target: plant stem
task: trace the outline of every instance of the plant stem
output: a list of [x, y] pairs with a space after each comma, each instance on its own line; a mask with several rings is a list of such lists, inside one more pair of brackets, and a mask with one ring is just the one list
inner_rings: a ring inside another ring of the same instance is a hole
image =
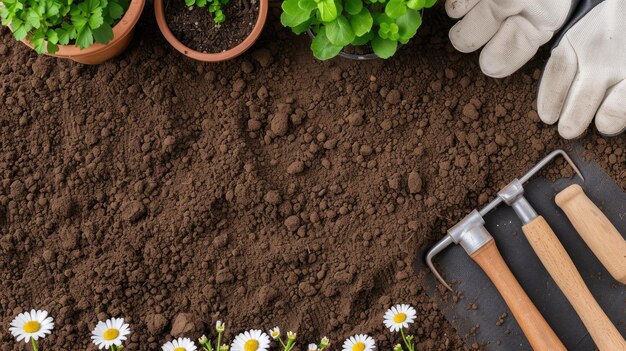
[[221, 340], [222, 332], [218, 332], [217, 342], [216, 347], [216, 351], [220, 351], [221, 344]]
[[401, 333], [402, 337], [403, 340], [406, 346], [409, 351], [414, 351], [412, 343], [409, 343], [404, 333], [404, 328], [400, 328]]
[[31, 343], [33, 350], [34, 351], [38, 351], [37, 343], [35, 339], [33, 338], [31, 338]]

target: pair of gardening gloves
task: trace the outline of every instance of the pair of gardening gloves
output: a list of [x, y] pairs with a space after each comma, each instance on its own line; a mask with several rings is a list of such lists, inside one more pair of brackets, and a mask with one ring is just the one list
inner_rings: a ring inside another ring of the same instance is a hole
[[510, 75], [520, 68], [535, 55], [539, 47], [554, 38], [554, 45], [540, 81], [537, 104], [538, 114], [545, 123], [551, 124], [558, 123], [558, 130], [561, 136], [567, 139], [577, 138], [582, 135], [594, 119], [597, 130], [605, 136], [618, 135], [626, 130], [626, 0], [446, 0], [446, 11], [451, 18], [460, 19], [450, 30], [449, 36], [453, 46], [461, 52], [468, 53], [482, 48], [479, 61], [482, 71], [488, 76], [500, 78]]

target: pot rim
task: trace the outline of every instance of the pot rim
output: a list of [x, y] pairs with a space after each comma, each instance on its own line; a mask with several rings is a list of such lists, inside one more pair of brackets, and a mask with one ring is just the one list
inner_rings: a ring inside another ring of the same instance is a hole
[[268, 0], [259, 0], [259, 13], [255, 25], [249, 34], [244, 40], [234, 47], [222, 52], [216, 53], [204, 53], [191, 49], [178, 40], [170, 30], [165, 19], [163, 0], [154, 0], [154, 5], [155, 15], [160, 31], [168, 42], [179, 52], [186, 56], [199, 61], [210, 62], [218, 62], [232, 59], [242, 54], [251, 47], [253, 43], [257, 40], [261, 33], [265, 24], [267, 16], [269, 4]]
[[[59, 51], [53, 54], [45, 53], [47, 55], [55, 57], [73, 57], [88, 56], [96, 54], [104, 50], [109, 46], [112, 45], [125, 37], [134, 30], [136, 24], [141, 16], [145, 4], [145, 0], [132, 0], [122, 19], [113, 27], [113, 38], [106, 44], [96, 43], [85, 49], [81, 49], [74, 45], [59, 45]], [[32, 44], [27, 40], [25, 39], [21, 41], [32, 49]]]

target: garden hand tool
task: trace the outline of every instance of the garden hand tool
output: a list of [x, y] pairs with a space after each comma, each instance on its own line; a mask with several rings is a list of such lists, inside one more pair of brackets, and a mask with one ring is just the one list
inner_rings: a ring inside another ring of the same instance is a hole
[[452, 290], [438, 272], [433, 263], [434, 256], [453, 243], [460, 244], [471, 258], [480, 266], [494, 284], [508, 306], [530, 344], [534, 350], [566, 350], [565, 347], [545, 320], [516, 279], [503, 259], [491, 235], [484, 226], [483, 214], [489, 212], [489, 206], [480, 211], [474, 210], [456, 225], [448, 230], [447, 235], [430, 249], [426, 257], [427, 264], [440, 282], [450, 290]]
[[539, 86], [537, 107], [539, 116], [545, 123], [552, 124], [557, 122], [560, 135], [567, 139], [575, 138], [583, 134], [595, 116], [595, 125], [600, 133], [610, 136], [617, 135], [626, 130], [626, 107], [623, 103], [626, 99], [626, 2], [622, 0], [553, 0], [549, 1], [533, 0], [524, 1], [508, 0], [446, 0], [446, 9], [450, 17], [462, 18], [450, 31], [449, 36], [453, 46], [462, 52], [472, 52], [484, 46], [480, 56], [480, 67], [487, 76], [501, 78], [510, 75], [521, 67], [536, 54], [538, 48], [547, 42], [557, 33], [551, 54], [543, 73]]
[[563, 210], [574, 227], [589, 247], [604, 266], [615, 279], [623, 284], [626, 284], [626, 241], [600, 209], [588, 198], [581, 187], [577, 184], [573, 184], [557, 194], [555, 200], [558, 206]]
[[538, 215], [524, 196], [523, 184], [558, 155], [562, 155], [574, 169], [579, 176], [584, 180], [578, 169], [565, 152], [561, 150], [555, 150], [546, 157], [519, 179], [515, 179], [498, 193], [498, 198], [513, 208], [516, 214], [523, 223], [522, 229], [531, 246], [546, 269], [572, 306], [589, 332], [599, 350], [604, 351], [626, 350], [626, 342], [601, 308], [589, 290], [570, 257], [549, 225], [542, 216]]

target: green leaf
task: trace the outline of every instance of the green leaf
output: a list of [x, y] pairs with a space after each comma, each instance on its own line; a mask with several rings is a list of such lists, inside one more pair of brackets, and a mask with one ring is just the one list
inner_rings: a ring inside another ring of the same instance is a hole
[[349, 44], [354, 40], [355, 34], [351, 26], [349, 21], [343, 16], [339, 16], [333, 21], [327, 24], [326, 25], [325, 30], [326, 36], [330, 42], [334, 45], [343, 47]]
[[317, 2], [316, 4], [315, 0], [299, 0], [298, 2], [298, 6], [303, 10], [308, 12], [309, 13], [315, 9], [316, 7], [317, 9]]
[[107, 44], [109, 41], [113, 39], [113, 31], [110, 25], [106, 23], [104, 23], [104, 24], [97, 28], [92, 30], [93, 37], [96, 43]]
[[311, 49], [315, 57], [320, 60], [326, 60], [334, 57], [338, 55], [343, 48], [340, 46], [333, 45], [328, 39], [325, 32], [325, 27], [322, 27], [319, 32], [313, 40], [311, 45]]
[[45, 38], [40, 38], [36, 39], [30, 40], [30, 42], [34, 49], [38, 54], [42, 54], [45, 51], [46, 47], [46, 43], [44, 39]]
[[[119, 4], [115, 2], [111, 2], [108, 7], [109, 16], [113, 19], [116, 20], [122, 17], [125, 11], [123, 7]], [[200, 0], [203, 1], [205, 0]]]
[[425, 4], [424, 7], [429, 8], [430, 8], [435, 5], [437, 0], [425, 0]]
[[47, 17], [52, 17], [58, 15], [60, 11], [60, 7], [57, 3], [53, 2], [49, 1], [51, 2], [47, 2], [47, 4], [46, 13]]
[[30, 24], [31, 26], [35, 28], [39, 28], [41, 24], [41, 18], [40, 16], [34, 8], [32, 8], [27, 11], [26, 18], [26, 22]]
[[47, 45], [47, 52], [51, 54], [58, 52], [59, 48], [59, 46], [50, 42], [48, 42]]
[[87, 5], [87, 9], [86, 12], [91, 13], [97, 9], [100, 8], [100, 0], [86, 0], [85, 3]]
[[362, 7], [363, 9], [363, 4], [361, 0], [345, 0], [345, 9], [348, 14], [352, 15], [356, 15], [361, 12]]
[[307, 31], [307, 30], [310, 26], [312, 22], [312, 18], [310, 18], [310, 19], [297, 26], [291, 27], [293, 33], [297, 34], [301, 34]]
[[355, 38], [351, 44], [351, 45], [355, 46], [359, 46], [364, 45], [370, 42], [374, 35], [372, 31], [371, 31], [360, 37], [355, 37]]
[[350, 18], [350, 23], [353, 30], [356, 36], [362, 36], [370, 31], [373, 25], [373, 18], [371, 14], [367, 8], [362, 8], [360, 12]]
[[47, 40], [49, 43], [56, 44], [58, 43], [59, 39], [57, 32], [51, 29], [49, 29], [46, 33]]
[[286, 0], [282, 2], [281, 7], [284, 12], [293, 15], [297, 15], [304, 11], [303, 10], [299, 5], [299, 0]]
[[377, 36], [372, 39], [371, 44], [374, 52], [377, 56], [381, 58], [386, 59], [394, 55], [397, 49], [397, 42], [393, 40], [380, 38], [381, 37]]
[[321, 19], [324, 22], [330, 22], [337, 18], [338, 13], [337, 8], [333, 0], [320, 0], [320, 1], [317, 6], [320, 13]]
[[76, 44], [79, 48], [84, 49], [85, 49], [92, 45], [94, 41], [92, 31], [88, 26], [84, 26], [78, 33], [76, 40]]
[[396, 24], [398, 25], [398, 34], [399, 32], [401, 42], [406, 43], [410, 38], [414, 37], [422, 23], [422, 18], [420, 12], [415, 10], [408, 10], [407, 13], [396, 20]]
[[406, 5], [409, 9], [418, 10], [422, 9], [425, 5], [425, 0], [408, 0]]
[[102, 15], [102, 9], [98, 8], [99, 9], [95, 9], [89, 19], [89, 25], [91, 29], [95, 29], [100, 27], [104, 23], [104, 19]]
[[25, 23], [20, 20], [16, 19], [13, 19], [12, 24], [12, 28], [14, 36], [16, 40], [22, 40], [27, 36], [29, 31], [30, 31], [31, 27], [29, 24]]
[[65, 45], [69, 44], [70, 37], [68, 31], [62, 28], [59, 28], [55, 30], [57, 34], [58, 38], [58, 42], [63, 45]]
[[306, 22], [310, 19], [310, 15], [311, 14], [307, 15], [302, 14], [297, 16], [295, 15], [288, 14], [287, 12], [283, 12], [280, 18], [282, 26], [294, 28], [297, 27]]
[[80, 14], [72, 14], [71, 21], [72, 19], [72, 23], [77, 30], [80, 30], [86, 26], [88, 22], [88, 19], [83, 16], [83, 15], [79, 13]]
[[195, 4], [195, 0], [185, 0], [186, 7], [187, 6], [189, 7], [194, 5]]
[[391, 18], [395, 19], [405, 14], [407, 10], [407, 6], [404, 0], [390, 0], [385, 7], [385, 14]]

